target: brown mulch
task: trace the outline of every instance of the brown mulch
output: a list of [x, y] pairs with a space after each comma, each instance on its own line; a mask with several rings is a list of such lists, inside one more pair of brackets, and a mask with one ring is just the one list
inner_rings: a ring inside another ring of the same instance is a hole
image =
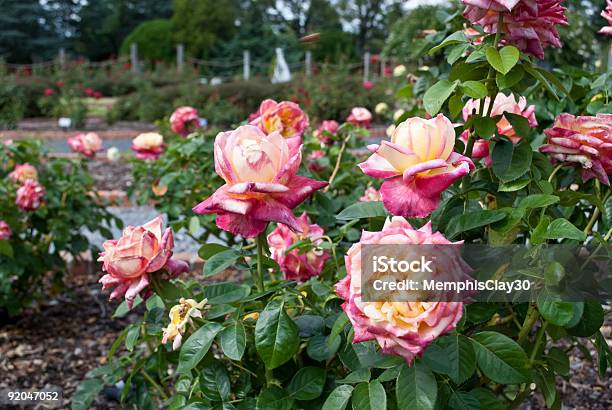
[[129, 161], [121, 160], [116, 162], [112, 162], [103, 160], [95, 160], [89, 162], [89, 171], [95, 181], [95, 189], [99, 191], [126, 191], [133, 185], [132, 168]]

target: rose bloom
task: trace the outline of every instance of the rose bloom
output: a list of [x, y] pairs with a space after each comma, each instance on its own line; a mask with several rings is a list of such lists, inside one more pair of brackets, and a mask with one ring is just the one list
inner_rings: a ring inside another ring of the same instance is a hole
[[192, 133], [195, 129], [200, 128], [200, 120], [198, 110], [192, 107], [187, 106], [183, 106], [176, 109], [173, 113], [170, 118], [171, 130], [176, 133], [184, 137], [188, 136], [191, 132]]
[[124, 297], [130, 309], [138, 293], [145, 299], [152, 293], [144, 290], [149, 286], [149, 274], [164, 269], [171, 279], [189, 270], [188, 266], [185, 262], [172, 260], [173, 249], [174, 245], [172, 229], [168, 227], [164, 232], [162, 218], [158, 216], [144, 225], [136, 227], [132, 226], [125, 228], [119, 240], [106, 240], [103, 245], [104, 251], [99, 254], [98, 262], [103, 262], [103, 269], [106, 273], [99, 281], [104, 289], [115, 287], [109, 298], [112, 299]]
[[23, 184], [17, 191], [16, 202], [19, 208], [23, 211], [34, 211], [39, 208], [42, 202], [43, 198], [45, 194], [45, 189], [38, 182], [34, 180], [28, 179]]
[[427, 120], [416, 117], [408, 119], [396, 127], [390, 141], [382, 141], [380, 145], [367, 146], [373, 153], [368, 160], [358, 165], [365, 174], [377, 178], [385, 178], [380, 190], [384, 207], [394, 215], [409, 217], [426, 217], [438, 206], [440, 194], [457, 180], [470, 172], [475, 167], [470, 159], [453, 151], [455, 142], [455, 133], [452, 122], [441, 113], [437, 117]]
[[398, 77], [402, 76], [406, 73], [406, 69], [405, 65], [400, 64], [393, 69], [393, 75], [394, 77]]
[[317, 173], [323, 170], [323, 168], [317, 161], [317, 160], [322, 158], [326, 155], [323, 151], [319, 150], [315, 150], [308, 155], [307, 160], [307, 168], [311, 171], [315, 173]]
[[23, 183], [28, 180], [38, 181], [38, 174], [36, 168], [28, 163], [25, 163], [20, 165], [16, 165], [14, 169], [8, 176], [14, 183], [24, 184]]
[[366, 90], [371, 90], [374, 86], [373, 82], [369, 80], [365, 80], [363, 83], [363, 88]]
[[611, 35], [612, 37], [612, 0], [607, 0], [607, 5], [606, 9], [601, 12], [601, 16], [608, 21], [608, 26], [602, 28], [602, 29], [598, 32], [602, 34]]
[[[531, 128], [535, 128], [538, 124], [535, 115], [535, 105], [527, 106], [527, 99], [521, 95], [517, 103], [515, 97], [511, 92], [507, 97], [504, 93], [499, 93], [494, 100], [491, 115], [493, 117], [502, 115], [502, 117], [497, 123], [497, 130], [499, 134], [509, 137], [515, 145], [518, 143], [522, 136], [517, 135], [511, 124], [505, 116], [503, 116], [504, 112], [523, 116], [528, 120]], [[472, 157], [474, 159], [484, 158], [487, 165], [491, 164], [489, 152], [489, 141], [480, 139], [474, 142]], [[463, 109], [463, 118], [466, 122], [473, 114], [480, 114], [480, 108], [481, 100], [476, 100], [470, 99], [465, 105]], [[491, 100], [490, 97], [486, 97], [483, 111], [487, 114]], [[468, 138], [469, 131], [465, 130], [461, 137], [465, 144]]]
[[121, 158], [121, 154], [118, 148], [116, 147], [112, 147], [107, 150], [107, 160], [111, 162], [117, 162]]
[[389, 108], [387, 104], [383, 102], [379, 102], [375, 107], [375, 111], [377, 114], [381, 114], [385, 113], [388, 109]]
[[172, 350], [176, 350], [182, 345], [182, 337], [185, 332], [187, 325], [193, 325], [192, 318], [202, 318], [202, 313], [201, 311], [207, 303], [207, 298], [198, 303], [192, 299], [181, 298], [178, 305], [176, 305], [171, 308], [169, 313], [170, 323], [163, 331], [162, 344], [164, 344], [171, 340], [173, 341], [172, 346]]
[[486, 33], [496, 33], [500, 13], [504, 14], [502, 29], [505, 37], [503, 42], [514, 45], [520, 49], [541, 59], [544, 59], [544, 48], [550, 45], [558, 48], [562, 46], [556, 25], [568, 25], [568, 21], [565, 15], [566, 8], [561, 5], [562, 0], [461, 0], [466, 6], [463, 16], [474, 24], [481, 25]]
[[564, 113], [557, 117], [553, 126], [544, 132], [548, 137], [547, 143], [541, 146], [539, 151], [549, 154], [553, 160], [570, 165], [580, 166], [582, 170], [582, 180], [586, 181], [594, 177], [600, 180], [604, 185], [610, 185], [608, 174], [612, 173], [612, 114], [597, 114], [597, 116], [574, 116], [570, 114]]
[[280, 266], [286, 280], [293, 280], [302, 282], [320, 274], [326, 262], [329, 258], [329, 253], [326, 251], [314, 249], [304, 252], [298, 248], [287, 251], [292, 245], [299, 241], [310, 240], [314, 246], [320, 245], [324, 231], [318, 224], [311, 224], [305, 211], [298, 220], [302, 232], [299, 234], [294, 233], [290, 228], [282, 224], [278, 224], [276, 228], [267, 236], [267, 240], [270, 250], [272, 259], [276, 261]]
[[364, 194], [360, 199], [361, 202], [376, 202], [381, 201], [381, 196], [379, 191], [373, 187], [369, 186], [364, 192]]
[[324, 120], [314, 132], [314, 136], [320, 141], [325, 144], [329, 144], [333, 141], [331, 137], [336, 135], [339, 127], [339, 123], [334, 120]]
[[51, 88], [45, 88], [44, 92], [44, 96], [49, 97], [54, 95], [55, 93], [53, 89]]
[[12, 235], [12, 231], [10, 227], [6, 221], [2, 220], [0, 220], [0, 240], [9, 240]]
[[372, 115], [370, 111], [366, 108], [362, 107], [354, 107], [351, 111], [350, 115], [348, 116], [347, 121], [348, 122], [355, 125], [366, 128], [369, 128], [372, 119]]
[[258, 111], [251, 116], [250, 124], [254, 125], [260, 128], [264, 133], [269, 134], [273, 132], [278, 132], [285, 138], [301, 137], [309, 125], [309, 119], [306, 113], [302, 110], [298, 104], [288, 101], [283, 101], [279, 103], [271, 99], [265, 99], [260, 105]]
[[463, 314], [463, 303], [459, 302], [366, 302], [362, 300], [361, 277], [361, 255], [362, 245], [369, 244], [417, 245], [422, 244], [451, 244], [440, 232], [432, 233], [430, 222], [418, 230], [413, 229], [404, 218], [396, 217], [387, 220], [381, 232], [363, 232], [360, 242], [353, 245], [345, 257], [347, 276], [336, 284], [336, 293], [345, 301], [342, 306], [354, 329], [353, 344], [375, 339], [385, 354], [402, 356], [408, 364], [423, 353], [429, 344], [438, 337], [453, 330]]
[[214, 149], [215, 171], [227, 182], [210, 197], [192, 209], [199, 214], [217, 214], [216, 222], [218, 227], [234, 234], [249, 238], [257, 235], [264, 230], [270, 221], [282, 223], [299, 232], [301, 228], [298, 220], [291, 211], [317, 190], [327, 185], [327, 183], [296, 175], [302, 160], [301, 146], [292, 145], [278, 132], [273, 132], [267, 135], [254, 125], [244, 125], [233, 131], [219, 133], [215, 140]]
[[164, 150], [164, 140], [162, 134], [151, 132], [149, 133], [142, 133], [133, 139], [131, 148], [135, 153], [137, 158], [143, 160], [157, 160]]
[[95, 156], [96, 152], [102, 148], [102, 140], [96, 133], [90, 132], [88, 133], [81, 133], [69, 138], [68, 138], [67, 142], [71, 149], [76, 152], [80, 153], [87, 157], [92, 158]]

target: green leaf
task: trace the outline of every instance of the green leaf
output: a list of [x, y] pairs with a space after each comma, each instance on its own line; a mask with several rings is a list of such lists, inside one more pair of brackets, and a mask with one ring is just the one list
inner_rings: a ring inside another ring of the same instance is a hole
[[214, 322], [210, 322], [205, 324], [190, 336], [183, 344], [180, 350], [179, 357], [179, 361], [177, 371], [179, 373], [186, 373], [195, 367], [206, 354], [210, 348], [215, 337], [223, 328], [220, 324]]
[[493, 172], [499, 179], [505, 182], [517, 179], [525, 174], [529, 169], [531, 165], [533, 154], [531, 147], [524, 139], [515, 146], [510, 140], [503, 139], [496, 141], [492, 152]]
[[401, 408], [420, 410], [434, 409], [437, 396], [437, 382], [434, 375], [428, 367], [419, 361], [416, 361], [410, 366], [403, 364], [396, 382], [396, 395], [398, 407]]
[[531, 127], [528, 119], [521, 115], [505, 112], [503, 115], [511, 124], [514, 131], [519, 137], [526, 138], [531, 132]]
[[473, 395], [479, 400], [480, 404], [480, 408], [486, 410], [505, 410], [506, 408], [503, 404], [491, 391], [484, 388], [477, 388], [469, 392]]
[[255, 332], [255, 345], [258, 353], [267, 368], [271, 370], [280, 366], [292, 358], [299, 348], [299, 331], [298, 327], [295, 323], [286, 313], [284, 309], [284, 302], [277, 300], [272, 300], [261, 313], [256, 325]]
[[423, 103], [427, 112], [433, 116], [440, 111], [445, 101], [452, 95], [459, 83], [459, 81], [452, 82], [448, 80], [439, 81], [427, 90], [423, 98]]
[[298, 400], [312, 400], [320, 396], [323, 390], [324, 384], [325, 386], [326, 373], [324, 369], [317, 367], [304, 367], [297, 371], [287, 387], [289, 394], [294, 398]]
[[90, 408], [90, 406], [99, 393], [101, 392], [104, 386], [104, 382], [102, 380], [95, 378], [91, 378], [83, 381], [78, 385], [75, 392], [72, 397], [71, 402], [71, 410], [86, 410]]
[[450, 45], [462, 43], [466, 43], [468, 40], [466, 36], [462, 30], [453, 33], [444, 39], [441, 43], [434, 47], [429, 50], [428, 54], [433, 54], [441, 49]]
[[543, 368], [538, 368], [535, 374], [536, 383], [541, 392], [545, 399], [546, 405], [550, 409], [555, 401], [557, 395], [554, 374], [550, 371]]
[[140, 334], [140, 326], [136, 324], [135, 324], [128, 326], [128, 331], [126, 335], [125, 343], [126, 349], [130, 352], [132, 352], [136, 342]]
[[459, 93], [455, 93], [455, 94], [451, 96], [448, 103], [448, 107], [452, 118], [456, 118], [462, 111], [463, 106], [462, 95]]
[[261, 392], [257, 398], [255, 410], [289, 410], [293, 408], [293, 398], [287, 395], [287, 394], [282, 388], [273, 385], [269, 388]]
[[375, 380], [369, 383], [361, 383], [354, 388], [352, 395], [352, 406], [353, 410], [387, 410], [387, 400], [385, 391], [383, 386], [379, 381]]
[[371, 378], [371, 372], [369, 368], [363, 368], [350, 373], [344, 379], [336, 380], [336, 383], [347, 384], [356, 384], [364, 382], [369, 382]]
[[511, 384], [526, 383], [531, 381], [531, 373], [527, 356], [523, 349], [514, 341], [506, 336], [496, 332], [490, 331], [487, 331], [476, 334], [472, 338], [478, 365], [484, 374], [490, 379], [501, 384]]
[[546, 232], [550, 223], [551, 218], [546, 215], [540, 219], [537, 226], [534, 229], [531, 236], [531, 241], [534, 245], [538, 245], [544, 243], [546, 239]]
[[566, 219], [562, 218], [554, 219], [548, 226], [545, 236], [548, 239], [571, 239], [579, 241], [583, 241], [586, 240], [586, 234], [573, 225], [573, 224]]
[[230, 249], [216, 254], [209, 258], [205, 263], [203, 267], [203, 274], [205, 277], [209, 277], [221, 272], [225, 270], [234, 264], [241, 257], [240, 253], [233, 249]]
[[506, 46], [499, 50], [494, 47], [490, 47], [486, 49], [485, 53], [486, 53], [487, 60], [492, 67], [497, 71], [505, 75], [518, 63], [520, 55], [519, 51], [516, 47], [512, 46]]
[[9, 241], [7, 240], [0, 240], [0, 254], [4, 255], [12, 259], [14, 258], [14, 252], [12, 247]]
[[335, 338], [332, 344], [328, 344], [326, 336], [322, 335], [315, 335], [309, 339], [307, 347], [307, 352], [308, 356], [314, 360], [322, 362], [331, 359], [335, 354], [338, 350], [341, 344], [341, 338]]
[[346, 208], [337, 215], [335, 219], [342, 220], [349, 220], [370, 218], [377, 217], [384, 217], [388, 215], [388, 214], [383, 205], [382, 202], [358, 202], [351, 205]]
[[209, 303], [213, 305], [218, 304], [231, 303], [239, 301], [245, 298], [250, 294], [251, 288], [245, 284], [238, 284], [231, 282], [220, 282], [222, 283], [217, 283], [206, 286], [203, 291], [203, 295], [207, 298]]
[[205, 398], [214, 401], [225, 401], [229, 398], [231, 391], [230, 379], [226, 368], [219, 360], [214, 360], [210, 364], [208, 362], [202, 371], [199, 379], [200, 381], [200, 388]]
[[569, 358], [565, 351], [561, 349], [556, 347], [552, 347], [545, 358], [546, 361], [554, 371], [558, 374], [562, 376], [568, 376], [570, 367]]
[[565, 330], [571, 335], [581, 337], [589, 337], [596, 333], [601, 327], [604, 321], [604, 312], [600, 303], [595, 301], [585, 301], [582, 316], [576, 325]]
[[348, 316], [343, 312], [341, 312], [336, 319], [332, 327], [330, 334], [327, 339], [328, 346], [332, 345], [349, 322]]
[[353, 387], [349, 385], [341, 385], [334, 389], [330, 394], [326, 400], [323, 405], [322, 410], [345, 410], [351, 397], [353, 391]]
[[240, 321], [237, 321], [232, 324], [219, 333], [219, 344], [225, 355], [232, 360], [240, 361], [244, 353], [246, 345], [246, 334], [244, 326]]
[[191, 235], [196, 235], [200, 227], [200, 221], [198, 216], [192, 216], [189, 221], [188, 230]]
[[574, 303], [570, 302], [563, 302], [560, 296], [552, 293], [547, 288], [543, 288], [540, 292], [537, 298], [537, 306], [539, 311], [546, 320], [551, 323], [558, 326], [565, 326], [571, 321], [574, 315]]
[[201, 246], [198, 252], [198, 254], [202, 259], [206, 261], [211, 257], [216, 254], [231, 249], [224, 245], [219, 244], [215, 243], [208, 243]]
[[537, 208], [546, 207], [553, 204], [559, 202], [559, 197], [554, 195], [538, 194], [532, 194], [522, 199], [519, 204], [519, 208], [526, 208], [524, 209], [533, 208]]
[[461, 87], [465, 95], [466, 95], [474, 99], [480, 99], [485, 98], [488, 94], [488, 90], [486, 86], [482, 82], [478, 81], [466, 81], [461, 84]]
[[459, 385], [466, 381], [475, 371], [476, 361], [476, 356], [472, 344], [468, 338], [462, 335], [454, 334], [445, 337], [440, 343], [446, 356], [446, 359], [449, 364], [449, 370], [446, 374], [452, 379], [455, 384]]
[[488, 139], [495, 134], [497, 128], [495, 119], [488, 117], [482, 117], [478, 116], [480, 117], [475, 117], [473, 121], [475, 130], [478, 135], [483, 138]]
[[476, 211], [464, 213], [454, 216], [449, 222], [446, 229], [446, 233], [449, 238], [455, 237], [461, 233], [465, 232], [497, 222], [505, 218], [507, 214], [503, 211], [499, 210], [484, 210], [480, 211]]
[[525, 72], [521, 65], [516, 65], [510, 72], [505, 75], [498, 72], [496, 78], [496, 82], [500, 90], [511, 88], [524, 78]]
[[458, 391], [453, 391], [451, 396], [449, 402], [450, 407], [455, 410], [479, 410], [481, 407], [479, 399], [474, 395], [470, 392]]

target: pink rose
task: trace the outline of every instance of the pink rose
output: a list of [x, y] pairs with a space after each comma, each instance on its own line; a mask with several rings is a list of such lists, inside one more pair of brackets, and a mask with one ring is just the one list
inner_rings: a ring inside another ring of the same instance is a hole
[[338, 122], [331, 120], [324, 120], [314, 132], [314, 136], [320, 141], [325, 144], [329, 144], [333, 141], [331, 137], [336, 135], [338, 130], [339, 126]]
[[199, 214], [217, 214], [216, 222], [218, 227], [234, 234], [246, 237], [254, 237], [264, 230], [270, 221], [282, 223], [299, 232], [301, 228], [298, 220], [291, 211], [317, 190], [327, 185], [327, 183], [296, 175], [302, 160], [301, 146], [295, 147], [277, 131], [267, 135], [257, 127], [250, 125], [244, 125], [233, 131], [219, 133], [215, 140], [214, 149], [215, 171], [227, 182], [210, 197], [192, 209]]
[[24, 184], [23, 183], [28, 180], [38, 181], [38, 176], [37, 171], [35, 167], [27, 163], [20, 165], [16, 165], [14, 169], [8, 176], [14, 183]]
[[149, 285], [149, 274], [163, 269], [167, 271], [169, 277], [173, 278], [188, 271], [189, 267], [185, 262], [171, 260], [174, 245], [172, 229], [168, 228], [162, 233], [163, 226], [162, 217], [157, 217], [144, 225], [136, 227], [130, 226], [124, 229], [122, 236], [119, 240], [109, 240], [103, 243], [104, 251], [100, 253], [98, 261], [103, 262], [103, 269], [106, 273], [99, 281], [105, 289], [114, 287], [109, 299], [124, 297], [130, 309], [138, 293], [145, 299], [150, 295], [150, 291], [142, 293]]
[[183, 106], [176, 109], [173, 113], [170, 118], [171, 130], [176, 133], [184, 137], [188, 136], [191, 132], [192, 133], [195, 129], [200, 128], [200, 120], [198, 110], [192, 107], [187, 106]]
[[320, 172], [324, 169], [323, 168], [317, 161], [325, 156], [324, 152], [320, 150], [315, 150], [308, 155], [307, 160], [307, 168], [312, 172], [316, 173]]
[[277, 131], [285, 138], [301, 137], [309, 125], [309, 120], [307, 114], [302, 110], [298, 104], [288, 101], [283, 101], [279, 103], [270, 99], [266, 99], [261, 104], [256, 114], [250, 117], [250, 124], [258, 126], [261, 130], [267, 134]]
[[504, 36], [503, 43], [512, 44], [520, 49], [541, 59], [544, 59], [544, 48], [550, 45], [558, 48], [562, 46], [556, 25], [568, 25], [568, 21], [565, 15], [566, 8], [561, 5], [563, 0], [461, 0], [466, 6], [463, 16], [472, 23], [482, 26], [486, 33], [496, 33], [500, 13], [504, 13], [502, 28]]
[[611, 35], [612, 37], [612, 0], [607, 0], [607, 5], [606, 9], [601, 12], [601, 16], [608, 21], [608, 26], [602, 28], [602, 29], [598, 32], [602, 34]]
[[87, 133], [80, 133], [72, 137], [68, 138], [67, 142], [71, 149], [76, 152], [80, 153], [89, 158], [93, 158], [98, 151], [102, 148], [102, 140], [96, 133], [91, 132]]
[[441, 244], [452, 244], [439, 232], [432, 233], [430, 222], [416, 231], [404, 218], [395, 217], [387, 220], [381, 232], [363, 232], [360, 242], [353, 245], [345, 257], [347, 276], [336, 284], [336, 293], [345, 301], [342, 306], [354, 328], [353, 344], [375, 339], [385, 354], [402, 356], [409, 365], [416, 356], [422, 355], [429, 344], [438, 337], [453, 330], [463, 314], [463, 302], [366, 302], [362, 300], [361, 276], [362, 264], [361, 250], [363, 244], [392, 244], [396, 245]]
[[360, 199], [361, 202], [376, 202], [381, 201], [381, 196], [379, 191], [373, 187], [368, 187], [364, 192], [364, 194]]
[[354, 107], [351, 111], [350, 115], [348, 116], [347, 121], [348, 122], [355, 125], [366, 128], [369, 128], [372, 119], [372, 115], [370, 111], [366, 108], [362, 107]]
[[320, 274], [329, 256], [327, 251], [311, 250], [304, 252], [297, 248], [287, 251], [292, 245], [299, 241], [307, 239], [311, 241], [315, 247], [322, 242], [321, 238], [324, 234], [324, 230], [317, 224], [310, 224], [307, 214], [305, 212], [297, 219], [302, 232], [299, 234], [294, 233], [290, 228], [282, 224], [278, 224], [276, 228], [267, 236], [267, 241], [271, 252], [271, 256], [280, 266], [286, 280], [293, 280], [302, 282]]
[[[501, 115], [505, 113], [520, 115], [528, 119], [531, 128], [535, 128], [538, 124], [535, 115], [535, 105], [527, 106], [526, 97], [520, 96], [518, 103], [511, 92], [507, 97], [504, 93], [499, 93], [494, 100], [491, 116], [493, 117]], [[504, 115], [497, 123], [497, 130], [499, 134], [509, 137], [515, 145], [518, 143], [522, 136], [517, 135], [511, 124]], [[472, 155], [473, 159], [485, 158], [487, 165], [491, 164], [489, 153], [489, 141], [480, 139], [474, 143]], [[463, 118], [466, 122], [473, 114], [480, 114], [480, 108], [481, 100], [477, 100], [469, 99], [463, 109]], [[490, 97], [486, 97], [484, 107], [484, 112], [487, 113], [491, 101]], [[465, 130], [461, 137], [465, 144], [467, 142], [469, 131]]]
[[164, 150], [164, 140], [161, 134], [150, 132], [152, 133], [142, 133], [133, 139], [131, 148], [135, 153], [137, 158], [143, 160], [157, 160]]
[[22, 211], [34, 211], [39, 208], [42, 202], [43, 198], [45, 194], [45, 189], [38, 182], [34, 180], [28, 179], [23, 184], [17, 191], [16, 203]]
[[0, 240], [9, 240], [12, 235], [12, 231], [10, 227], [6, 221], [2, 220], [0, 220]]
[[541, 146], [539, 151], [549, 154], [553, 160], [582, 167], [583, 182], [595, 177], [606, 185], [610, 185], [608, 174], [612, 173], [612, 114], [599, 114], [595, 116], [579, 116], [563, 113], [558, 116], [553, 126], [544, 132], [548, 137], [548, 143]]
[[44, 96], [49, 97], [54, 95], [55, 93], [53, 89], [51, 88], [45, 88], [44, 92]]
[[384, 207], [394, 215], [409, 217], [425, 217], [437, 208], [440, 198], [440, 194], [457, 180], [470, 172], [475, 167], [470, 159], [453, 151], [455, 142], [455, 133], [452, 122], [441, 113], [437, 117], [427, 120], [415, 117], [408, 119], [395, 128], [390, 141], [384, 141], [379, 145], [372, 145], [368, 147], [374, 152], [367, 161], [358, 165], [365, 174], [377, 178], [385, 178], [380, 190]]
[[365, 80], [363, 83], [363, 87], [366, 91], [371, 90], [374, 86], [373, 82], [369, 80]]

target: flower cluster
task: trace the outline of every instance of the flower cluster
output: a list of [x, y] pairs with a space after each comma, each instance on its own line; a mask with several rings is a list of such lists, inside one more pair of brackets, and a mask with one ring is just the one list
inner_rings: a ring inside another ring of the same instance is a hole
[[345, 301], [342, 306], [354, 328], [354, 343], [375, 339], [381, 347], [384, 353], [401, 356], [410, 364], [417, 356], [421, 355], [429, 344], [436, 338], [454, 329], [463, 312], [463, 303], [459, 302], [366, 302], [362, 300], [361, 276], [362, 264], [361, 249], [364, 244], [451, 244], [438, 232], [433, 233], [430, 222], [416, 231], [404, 218], [395, 217], [387, 220], [381, 232], [363, 232], [360, 242], [353, 245], [349, 250], [345, 258], [347, 276], [336, 285], [336, 292]]
[[93, 158], [97, 152], [101, 150], [102, 146], [102, 139], [96, 133], [90, 132], [88, 133], [80, 133], [72, 137], [68, 138], [67, 142], [69, 146], [72, 150], [85, 156], [89, 158]]
[[553, 126], [544, 132], [548, 137], [548, 143], [541, 146], [539, 151], [549, 154], [552, 159], [559, 162], [582, 167], [582, 179], [586, 181], [595, 177], [605, 184], [610, 185], [608, 174], [612, 173], [612, 114], [599, 114], [595, 116], [576, 116], [564, 113], [558, 116]]
[[287, 225], [279, 224], [267, 237], [267, 241], [271, 252], [271, 256], [280, 266], [286, 280], [306, 281], [310, 278], [320, 274], [326, 261], [329, 257], [329, 253], [325, 251], [314, 249], [304, 252], [297, 248], [291, 250], [287, 250], [297, 242], [307, 239], [311, 241], [315, 246], [321, 243], [324, 231], [318, 224], [311, 224], [306, 213], [304, 213], [297, 219], [300, 226], [301, 233], [297, 234], [291, 230]]
[[170, 119], [171, 130], [176, 133], [184, 137], [188, 136], [191, 133], [198, 128], [200, 128], [200, 120], [198, 110], [192, 107], [184, 106], [176, 109], [171, 116]]
[[541, 59], [544, 59], [544, 49], [548, 46], [561, 47], [560, 37], [556, 25], [567, 25], [568, 21], [565, 15], [566, 8], [561, 5], [563, 0], [461, 0], [466, 6], [464, 17], [474, 24], [481, 25], [486, 33], [497, 33], [501, 13], [501, 28], [505, 36], [503, 42], [514, 45], [520, 49]]
[[103, 270], [107, 273], [98, 281], [103, 284], [103, 289], [114, 288], [109, 299], [124, 297], [130, 309], [138, 293], [144, 300], [152, 293], [147, 289], [150, 283], [149, 274], [164, 269], [171, 279], [188, 271], [188, 266], [185, 262], [172, 260], [174, 244], [172, 229], [168, 228], [163, 232], [162, 217], [157, 217], [144, 225], [136, 227], [130, 226], [124, 229], [122, 236], [119, 240], [109, 240], [103, 243], [104, 251], [100, 253], [98, 261], [103, 262]]
[[470, 172], [475, 167], [470, 159], [453, 151], [455, 142], [455, 130], [449, 119], [441, 114], [429, 120], [418, 118], [411, 118], [400, 124], [394, 131], [390, 141], [382, 141], [380, 145], [372, 145], [368, 147], [373, 153], [368, 160], [358, 165], [362, 171], [369, 176], [385, 179], [381, 187], [380, 192], [384, 206], [394, 215], [408, 217], [425, 217], [438, 207], [441, 192], [445, 190], [457, 180]]
[[150, 132], [152, 133], [144, 133], [139, 135], [133, 139], [131, 148], [135, 153], [137, 158], [143, 160], [157, 160], [164, 150], [164, 140], [161, 134]]

